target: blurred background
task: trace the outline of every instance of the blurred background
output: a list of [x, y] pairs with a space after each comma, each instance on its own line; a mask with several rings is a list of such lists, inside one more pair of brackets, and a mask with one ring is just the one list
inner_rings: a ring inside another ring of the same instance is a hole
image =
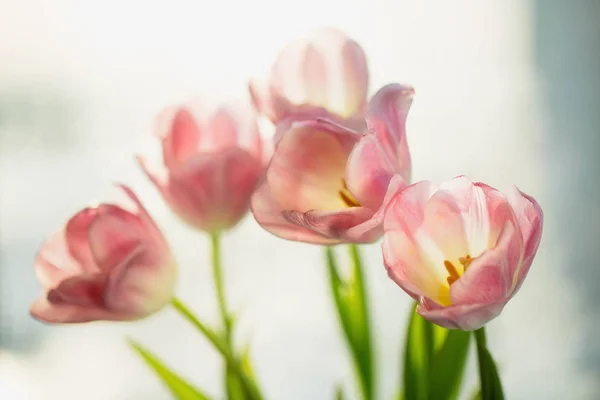
[[[499, 318], [489, 324], [488, 337], [502, 373], [507, 399], [596, 400], [600, 391], [600, 261], [600, 159], [600, 1], [527, 0], [428, 2], [393, 0], [216, 1], [198, 0], [0, 0], [0, 400], [105, 400], [168, 399], [168, 393], [126, 346], [125, 336], [137, 338], [208, 393], [221, 394], [220, 361], [210, 346], [169, 309], [143, 322], [127, 324], [97, 323], [79, 326], [49, 327], [30, 319], [28, 308], [40, 291], [32, 269], [33, 256], [46, 236], [87, 203], [108, 198], [115, 180], [132, 185], [168, 235], [182, 268], [177, 293], [208, 321], [218, 321], [210, 277], [207, 237], [188, 229], [175, 220], [133, 162], [133, 154], [149, 146], [155, 114], [165, 106], [196, 96], [245, 98], [248, 78], [265, 75], [279, 50], [291, 39], [302, 37], [317, 27], [334, 26], [346, 31], [364, 47], [370, 63], [373, 90], [390, 81], [410, 82], [417, 93], [408, 121], [408, 138], [413, 158], [414, 179], [445, 180], [461, 173], [503, 189], [514, 183], [540, 201], [545, 213], [545, 232], [539, 252], [524, 287]], [[251, 342], [255, 366], [270, 400], [331, 399], [338, 381], [352, 391], [352, 372], [333, 311], [320, 248], [279, 240], [260, 229], [250, 216], [224, 238], [227, 286], [233, 307], [241, 313], [240, 343]], [[364, 246], [377, 341], [380, 399], [391, 399], [400, 379], [400, 352], [410, 299], [386, 277], [378, 245]], [[466, 398], [476, 384], [475, 365], [472, 361], [463, 392]]]

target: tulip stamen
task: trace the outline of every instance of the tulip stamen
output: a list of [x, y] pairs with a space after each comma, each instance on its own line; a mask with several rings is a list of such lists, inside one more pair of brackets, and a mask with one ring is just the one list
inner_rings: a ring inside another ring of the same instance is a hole
[[342, 189], [339, 190], [339, 194], [343, 202], [349, 207], [360, 207], [360, 203], [358, 203], [358, 202], [350, 192], [347, 187], [345, 179], [342, 179]]
[[449, 274], [448, 278], [447, 276], [447, 281], [449, 285], [450, 285], [460, 278], [460, 276], [454, 265], [449, 261], [445, 259], [444, 264], [444, 265]]
[[[449, 274], [447, 278], [448, 285], [450, 285], [460, 278], [461, 274], [460, 275], [455, 266], [449, 260], [445, 260], [444, 265]], [[473, 260], [473, 258], [468, 254], [464, 257], [460, 257], [459, 260], [460, 263], [463, 267], [463, 269], [465, 272]]]

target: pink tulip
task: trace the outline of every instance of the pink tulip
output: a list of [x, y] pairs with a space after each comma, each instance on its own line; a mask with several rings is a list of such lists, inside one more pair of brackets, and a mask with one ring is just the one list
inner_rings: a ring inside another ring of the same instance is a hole
[[138, 156], [138, 161], [143, 170], [158, 189], [166, 202], [178, 217], [193, 227], [204, 231], [213, 232], [231, 228], [236, 225], [248, 210], [251, 196], [263, 172], [262, 145], [254, 113], [222, 106], [210, 115], [194, 115], [191, 107], [180, 107], [167, 110], [160, 118], [161, 130], [159, 134], [162, 142], [163, 162], [156, 168], [152, 168], [146, 159]]
[[345, 242], [372, 242], [382, 235], [382, 215], [378, 211], [384, 202], [388, 186], [404, 187], [410, 178], [410, 159], [405, 136], [405, 121], [415, 91], [410, 87], [393, 83], [381, 89], [369, 103], [366, 121], [369, 131], [361, 134], [324, 119], [307, 120], [298, 122], [288, 121], [279, 125], [274, 152], [262, 183], [252, 198], [252, 210], [256, 219], [265, 229], [282, 238], [318, 244], [329, 244]]
[[428, 181], [422, 181], [396, 193], [386, 209], [384, 219], [384, 240], [382, 245], [384, 260], [389, 276], [405, 291], [420, 303], [417, 310], [420, 315], [437, 324], [450, 329], [475, 330], [499, 315], [505, 305], [519, 290], [528, 272], [539, 245], [542, 233], [543, 213], [536, 201], [516, 188], [506, 197], [495, 189], [482, 183], [473, 183], [465, 177], [458, 177], [437, 187]]
[[162, 234], [133, 192], [125, 186], [121, 187], [133, 204], [132, 211], [113, 204], [102, 204], [84, 209], [71, 218], [62, 229], [43, 244], [36, 258], [35, 269], [37, 277], [45, 289], [45, 294], [36, 300], [31, 309], [32, 316], [42, 321], [52, 323], [78, 323], [99, 320], [133, 320], [145, 317], [159, 310], [170, 301], [174, 289], [176, 269], [170, 250]]
[[292, 43], [283, 50], [273, 65], [268, 82], [262, 85], [251, 81], [250, 91], [255, 106], [260, 113], [267, 116], [276, 124], [291, 117], [297, 120], [318, 113], [343, 125], [360, 130], [364, 129], [364, 114], [366, 110], [368, 85], [368, 72], [366, 58], [363, 50], [357, 43], [338, 30], [330, 29], [320, 29], [307, 39]]

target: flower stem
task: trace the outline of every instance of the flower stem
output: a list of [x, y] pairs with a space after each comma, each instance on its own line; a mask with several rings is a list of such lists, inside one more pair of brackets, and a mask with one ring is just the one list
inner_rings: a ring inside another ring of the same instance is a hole
[[349, 248], [352, 267], [350, 276], [344, 279], [339, 274], [337, 261], [333, 250], [330, 246], [325, 248], [326, 263], [329, 275], [331, 292], [339, 319], [356, 371], [356, 376], [363, 400], [373, 400], [375, 395], [373, 354], [371, 344], [371, 334], [368, 307], [367, 291], [364, 280], [363, 268], [357, 245], [350, 245]]
[[262, 397], [257, 387], [253, 381], [246, 373], [239, 359], [236, 358], [232, 352], [229, 345], [217, 334], [196, 317], [179, 299], [173, 298], [171, 303], [176, 310], [208, 339], [219, 352], [223, 356], [233, 372], [239, 380], [245, 392], [250, 400], [261, 400]]
[[211, 234], [212, 253], [211, 251], [213, 273], [213, 277], [216, 291], [218, 306], [222, 321], [224, 332], [228, 343], [231, 341], [231, 321], [228, 314], [223, 279], [223, 274], [221, 257], [220, 232], [215, 232]]

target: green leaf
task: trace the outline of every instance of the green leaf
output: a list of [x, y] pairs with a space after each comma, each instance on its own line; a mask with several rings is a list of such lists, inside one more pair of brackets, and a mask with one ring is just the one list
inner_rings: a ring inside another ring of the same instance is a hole
[[[245, 399], [244, 394], [243, 387], [234, 370], [228, 367], [226, 378], [227, 379], [226, 384], [228, 399], [230, 400]], [[246, 346], [243, 351], [241, 357], [241, 364], [243, 371], [247, 374], [248, 378], [256, 383], [256, 376], [252, 364], [250, 356], [250, 351], [249, 346]]]
[[435, 353], [431, 367], [431, 372], [429, 390], [429, 398], [437, 400], [453, 400], [457, 398], [461, 384], [468, 353], [471, 334], [461, 330], [449, 330], [441, 348]]
[[434, 346], [434, 351], [436, 352], [440, 350], [445, 342], [447, 335], [451, 331], [447, 329], [435, 324], [432, 324], [433, 328]]
[[407, 328], [407, 332], [404, 356], [404, 372], [403, 381], [404, 387], [403, 398], [409, 400], [428, 400], [429, 376], [433, 358], [434, 348], [434, 331], [433, 324], [421, 317], [416, 311], [416, 304], [410, 315], [409, 323]]
[[330, 279], [331, 291], [342, 328], [348, 344], [358, 376], [361, 390], [364, 399], [369, 400], [375, 397], [373, 358], [371, 343], [370, 325], [367, 301], [367, 295], [364, 280], [362, 264], [357, 246], [351, 244], [350, 251], [352, 266], [351, 276], [347, 280], [343, 280], [338, 273], [338, 268], [332, 247], [326, 248], [326, 260]]
[[491, 354], [487, 348], [485, 330], [483, 327], [473, 332], [476, 339], [479, 367], [481, 387], [481, 398], [484, 400], [504, 400], [503, 390], [496, 365]]
[[482, 399], [487, 400], [503, 400], [504, 398], [503, 391], [499, 375], [497, 369], [496, 365], [490, 353], [487, 348], [482, 350], [484, 350], [485, 368], [488, 377], [487, 379], [492, 383], [484, 393], [482, 390]]
[[137, 342], [131, 339], [128, 340], [129, 345], [146, 363], [151, 368], [152, 368], [161, 380], [168, 388], [176, 400], [210, 400], [210, 397], [187, 382], [167, 367], [154, 355]]
[[482, 400], [482, 395], [481, 390], [478, 390], [472, 395], [471, 400]]

